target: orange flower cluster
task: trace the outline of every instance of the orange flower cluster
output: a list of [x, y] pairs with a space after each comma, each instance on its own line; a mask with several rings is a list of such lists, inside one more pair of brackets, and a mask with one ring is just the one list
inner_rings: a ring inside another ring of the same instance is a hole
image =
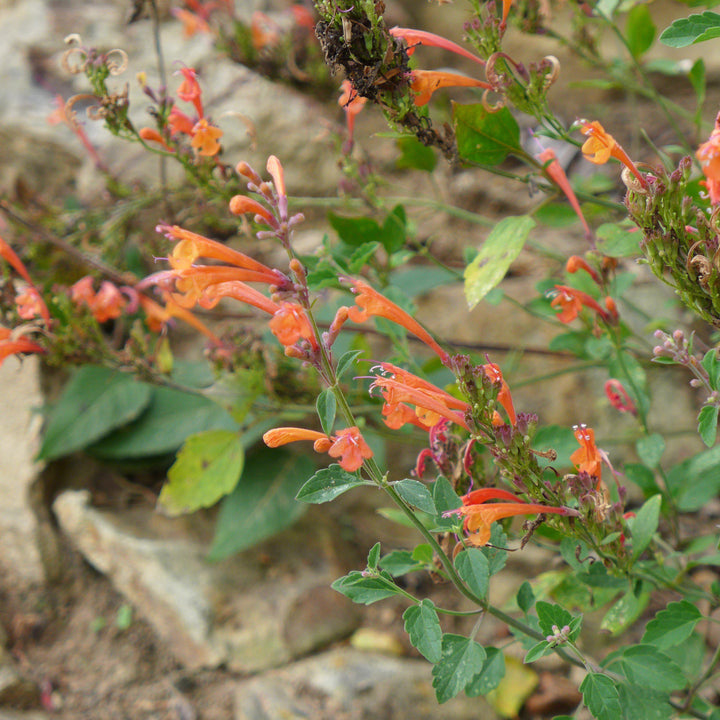
[[378, 389], [383, 397], [384, 405], [382, 411], [386, 425], [394, 430], [408, 423], [416, 425], [425, 430], [434, 426], [442, 419], [448, 420], [466, 429], [469, 428], [464, 416], [470, 408], [469, 404], [456, 398], [419, 377], [390, 363], [385, 362], [378, 365], [385, 375], [376, 375], [370, 390]]
[[[416, 94], [414, 101], [416, 106], [422, 106], [428, 103], [433, 93], [440, 88], [449, 87], [481, 87], [485, 89], [493, 89], [489, 83], [456, 73], [416, 69], [410, 73], [410, 87]], [[407, 55], [412, 55], [418, 45], [424, 45], [443, 48], [484, 65], [485, 61], [453, 42], [432, 33], [406, 28], [393, 27], [390, 32], [394, 37], [404, 39], [408, 45]]]
[[[295, 302], [276, 302], [249, 285], [249, 282], [262, 283], [276, 290], [289, 288], [291, 283], [288, 277], [278, 270], [270, 268], [244, 254], [215, 241], [177, 226], [161, 226], [157, 228], [171, 239], [178, 240], [169, 258], [172, 269], [146, 279], [144, 284], [173, 284], [175, 291], [170, 298], [182, 308], [190, 308], [196, 304], [208, 309], [215, 307], [222, 298], [231, 298], [253, 306], [273, 316], [269, 324], [271, 331], [286, 348], [295, 344], [301, 339], [307, 340], [313, 348], [318, 348], [315, 333], [303, 308]], [[199, 265], [194, 262], [200, 257], [226, 263], [221, 265]]]
[[29, 285], [16, 299], [19, 315], [24, 319], [30, 319], [38, 316], [42, 318], [46, 325], [50, 325], [50, 314], [40, 292], [35, 286], [25, 266], [18, 256], [6, 241], [0, 236], [0, 255], [22, 278]]
[[[458, 514], [464, 516], [464, 529], [471, 534], [466, 539], [471, 545], [481, 547], [486, 545], [490, 541], [492, 523], [505, 518], [520, 515], [541, 514], [577, 515], [576, 511], [566, 507], [549, 506], [536, 503], [528, 503], [507, 491], [495, 488], [483, 488], [471, 492], [462, 497], [463, 506], [444, 515]], [[502, 502], [488, 504], [488, 500], [501, 500]]]
[[348, 472], [355, 472], [361, 467], [365, 459], [371, 458], [373, 454], [357, 427], [350, 427], [337, 431], [332, 437], [324, 433], [307, 429], [291, 427], [280, 427], [267, 431], [263, 436], [263, 440], [268, 447], [275, 448], [295, 441], [312, 440], [314, 450], [321, 453], [326, 452], [333, 458], [339, 458], [339, 465]]
[[[181, 134], [191, 137], [191, 146], [197, 155], [209, 157], [217, 155], [220, 150], [220, 139], [223, 135], [223, 131], [210, 123], [204, 114], [201, 89], [197, 77], [197, 72], [192, 68], [186, 67], [178, 70], [183, 76], [183, 80], [177, 91], [178, 98], [193, 105], [197, 114], [196, 119], [192, 119], [173, 105], [168, 118], [168, 129], [172, 137]], [[159, 143], [167, 152], [174, 152], [164, 137], [158, 130], [146, 127], [139, 130], [139, 135], [143, 140]]]
[[97, 322], [103, 323], [120, 316], [127, 302], [122, 292], [111, 281], [103, 281], [97, 294], [93, 288], [94, 281], [91, 276], [84, 276], [71, 287], [71, 299], [78, 305], [87, 305]]

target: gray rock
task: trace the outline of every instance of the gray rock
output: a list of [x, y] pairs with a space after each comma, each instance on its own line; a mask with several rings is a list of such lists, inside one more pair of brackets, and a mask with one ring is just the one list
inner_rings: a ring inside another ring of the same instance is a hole
[[431, 665], [423, 661], [399, 658], [345, 648], [339, 648], [296, 663], [289, 667], [244, 681], [237, 687], [234, 720], [301, 720], [437, 720], [440, 716], [445, 720], [494, 720], [497, 716], [483, 697], [471, 698], [461, 695], [438, 707], [431, 683]]
[[43, 582], [44, 572], [36, 541], [38, 523], [30, 502], [30, 490], [39, 468], [34, 458], [38, 448], [41, 417], [37, 411], [43, 404], [39, 380], [39, 364], [36, 357], [27, 357], [21, 363], [15, 358], [9, 358], [0, 368], [0, 502], [0, 546], [2, 550], [0, 561], [3, 568], [21, 588]]
[[272, 541], [279, 550], [275, 558], [271, 547], [252, 550], [212, 566], [204, 560], [208, 547], [188, 519], [171, 520], [160, 516], [145, 508], [114, 515], [90, 507], [88, 491], [66, 491], [57, 498], [53, 507], [62, 530], [82, 554], [133, 604], [137, 612], [154, 627], [174, 656], [188, 668], [211, 667], [224, 664], [236, 671], [253, 672], [278, 666], [352, 632], [359, 622], [355, 607], [328, 587], [341, 573], [331, 558], [325, 560], [320, 534], [307, 527], [293, 528]]

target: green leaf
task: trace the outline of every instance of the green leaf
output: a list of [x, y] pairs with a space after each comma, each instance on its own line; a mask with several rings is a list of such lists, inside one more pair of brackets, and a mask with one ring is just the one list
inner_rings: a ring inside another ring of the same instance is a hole
[[461, 692], [482, 669], [486, 656], [484, 648], [476, 642], [466, 637], [448, 633], [442, 636], [442, 655], [440, 660], [433, 668], [432, 672], [437, 701], [442, 704]]
[[415, 547], [411, 554], [413, 559], [417, 562], [427, 565], [432, 563], [434, 559], [434, 551], [431, 545], [423, 542]]
[[427, 486], [423, 483], [416, 480], [408, 479], [404, 479], [393, 484], [394, 488], [406, 503], [418, 509], [431, 515], [437, 515], [437, 510], [433, 498]]
[[405, 630], [408, 634], [411, 643], [430, 663], [438, 663], [442, 657], [442, 632], [438, 616], [433, 603], [428, 599], [423, 599], [419, 604], [408, 607], [403, 616]]
[[389, 255], [396, 252], [404, 246], [407, 235], [407, 218], [405, 208], [401, 205], [396, 205], [386, 217], [382, 229], [382, 235], [378, 239]]
[[283, 450], [261, 448], [247, 459], [240, 481], [232, 492], [222, 501], [215, 528], [215, 534], [208, 556], [211, 561], [220, 560], [250, 547], [288, 527], [296, 521], [306, 508], [294, 500], [294, 496], [305, 477], [312, 471], [313, 465], [309, 459]]
[[659, 434], [655, 433], [641, 438], [636, 442], [636, 448], [638, 455], [643, 463], [650, 468], [656, 467], [659, 463], [665, 448], [665, 443], [664, 438]]
[[705, 655], [705, 641], [698, 633], [694, 632], [682, 644], [664, 650], [663, 654], [667, 656], [680, 668], [683, 675], [689, 682], [694, 683], [699, 679], [703, 671], [703, 666]]
[[656, 35], [657, 29], [653, 22], [651, 14], [646, 5], [642, 4], [638, 4], [631, 9], [627, 16], [626, 33], [626, 37], [629, 49], [636, 58], [640, 57], [651, 47]]
[[623, 650], [621, 655], [614, 658], [605, 668], [620, 673], [632, 683], [663, 692], [670, 692], [681, 689], [689, 683], [679, 666], [654, 646], [646, 644], [632, 646]]
[[489, 577], [490, 577], [488, 560], [479, 548], [467, 548], [459, 553], [455, 559], [454, 563], [459, 575], [465, 582], [473, 593], [481, 598], [485, 598], [487, 594], [489, 586]]
[[509, 109], [505, 106], [497, 112], [490, 112], [484, 108], [482, 104], [469, 104], [463, 105], [452, 102], [453, 122], [457, 140], [458, 154], [463, 161], [487, 165], [497, 165], [504, 161], [509, 154], [516, 151], [521, 151], [519, 126]]
[[379, 560], [380, 567], [394, 577], [402, 576], [406, 573], [423, 569], [424, 565], [414, 558], [411, 552], [403, 550], [394, 550]]
[[698, 106], [703, 105], [706, 95], [706, 71], [705, 64], [702, 58], [698, 58], [693, 65], [688, 74], [688, 78], [696, 94]]
[[397, 139], [396, 144], [401, 153], [400, 157], [396, 161], [396, 168], [401, 169], [411, 168], [431, 172], [436, 168], [437, 160], [435, 153], [432, 148], [424, 145], [413, 136], [404, 136]]
[[368, 605], [400, 593], [400, 589], [395, 585], [390, 575], [382, 571], [380, 576], [367, 576], [361, 571], [352, 571], [347, 575], [342, 577], [332, 583], [331, 587], [347, 597], [355, 603]]
[[339, 379], [353, 367], [357, 358], [364, 353], [364, 350], [349, 350], [340, 357], [337, 364], [336, 374]]
[[717, 435], [718, 415], [719, 407], [712, 405], [708, 405], [702, 408], [698, 416], [698, 432], [702, 440], [707, 447], [712, 447], [716, 444]]
[[535, 221], [529, 216], [509, 216], [497, 223], [484, 242], [478, 254], [466, 268], [464, 273], [465, 283], [465, 295], [470, 310], [493, 288], [503, 279], [508, 269], [520, 252], [530, 231], [535, 225]]
[[653, 472], [648, 468], [641, 464], [633, 463], [629, 463], [624, 466], [625, 474], [628, 480], [636, 484], [642, 491], [646, 498], [660, 490], [655, 480]]
[[612, 257], [630, 257], [640, 255], [639, 243], [642, 238], [641, 233], [631, 231], [630, 229], [619, 226], [614, 223], [607, 223], [601, 225], [596, 232], [598, 238], [597, 245], [598, 250], [603, 254]]
[[483, 664], [481, 672], [466, 686], [465, 692], [468, 697], [475, 697], [486, 694], [498, 687], [504, 677], [506, 672], [505, 659], [501, 650], [493, 647], [488, 647], [486, 650], [486, 658]]
[[442, 517], [443, 513], [457, 508], [462, 505], [462, 501], [445, 477], [439, 476], [437, 480], [432, 484], [432, 496], [437, 511], [437, 515], [435, 521], [438, 528], [450, 529], [459, 523], [457, 517]]
[[523, 661], [526, 664], [530, 664], [538, 659], [554, 652], [553, 646], [547, 641], [543, 640], [532, 646], [527, 652]]
[[716, 446], [711, 449], [700, 453], [680, 463], [671, 469], [668, 475], [668, 486], [675, 500], [679, 510], [689, 512], [699, 509], [720, 492], [720, 446]]
[[519, 588], [516, 597], [517, 604], [521, 611], [526, 614], [533, 606], [535, 602], [535, 596], [533, 592], [532, 587], [528, 581], [524, 581]]
[[365, 216], [357, 217], [344, 217], [328, 211], [327, 217], [330, 224], [344, 243], [352, 247], [358, 247], [368, 242], [376, 241], [382, 232], [378, 223], [374, 220]]
[[622, 720], [669, 720], [677, 716], [668, 702], [669, 698], [667, 694], [659, 693], [636, 684], [618, 683], [618, 690], [619, 696], [623, 711]]
[[349, 473], [336, 464], [332, 464], [327, 468], [319, 470], [301, 487], [297, 494], [296, 498], [299, 502], [318, 504], [330, 501], [349, 490], [355, 487], [368, 483], [354, 474]]
[[500, 525], [496, 523], [491, 526], [491, 536], [489, 544], [481, 549], [481, 551], [488, 561], [488, 568], [490, 577], [503, 569], [506, 563], [508, 552], [504, 549], [507, 545], [507, 536]]
[[378, 252], [380, 245], [378, 242], [367, 242], [356, 248], [347, 260], [348, 269], [351, 274], [359, 274], [371, 258], [373, 258]]
[[583, 696], [584, 702], [596, 720], [618, 720], [623, 714], [618, 692], [613, 682], [607, 677], [599, 673], [588, 673], [579, 688]]
[[664, 44], [671, 47], [679, 48], [714, 38], [720, 37], [720, 15], [709, 10], [702, 13], [690, 15], [689, 17], [676, 20], [669, 27], [664, 30], [659, 39]]
[[328, 435], [332, 434], [336, 413], [336, 398], [333, 392], [330, 388], [325, 388], [318, 396], [316, 402], [316, 410], [320, 420], [323, 431]]
[[648, 591], [644, 589], [637, 595], [631, 590], [626, 593], [607, 611], [601, 622], [600, 628], [611, 633], [613, 636], [617, 636], [624, 632], [627, 628], [635, 622], [647, 605], [649, 601], [650, 595]]
[[572, 622], [573, 617], [567, 610], [556, 604], [552, 604], [545, 601], [537, 601], [535, 606], [541, 631], [546, 636], [554, 634], [553, 625], [561, 629]]
[[382, 543], [378, 542], [373, 545], [368, 554], [367, 565], [368, 569], [373, 570], [377, 570], [381, 549], [381, 544]]
[[653, 620], [648, 623], [641, 641], [644, 644], [649, 643], [662, 650], [683, 642], [690, 636], [696, 624], [702, 619], [702, 615], [696, 607], [686, 600], [670, 603], [665, 609], [658, 612]]
[[167, 515], [174, 516], [211, 506], [234, 489], [241, 475], [244, 462], [244, 447], [237, 432], [222, 430], [211, 430], [191, 436], [186, 440], [168, 474], [168, 480], [163, 487], [158, 500], [158, 505]]
[[720, 359], [718, 356], [717, 349], [714, 348], [706, 352], [701, 362], [702, 366], [708, 372], [710, 386], [714, 390], [718, 390], [718, 383], [720, 379]]
[[115, 429], [137, 418], [150, 402], [152, 387], [136, 380], [133, 376], [105, 368], [90, 366], [84, 366], [78, 370], [64, 389], [59, 400], [50, 413], [38, 459], [48, 460], [63, 456], [86, 447]]
[[157, 387], [153, 389], [150, 403], [146, 410], [137, 420], [105, 437], [87, 449], [92, 454], [106, 460], [122, 460], [155, 456], [175, 452], [189, 436], [205, 431], [218, 429], [237, 431], [239, 427], [237, 422], [217, 403], [201, 395], [192, 394], [165, 387]]
[[632, 532], [632, 559], [637, 559], [649, 544], [658, 527], [662, 498], [659, 493], [646, 501], [638, 511], [635, 518], [629, 518], [628, 523]]

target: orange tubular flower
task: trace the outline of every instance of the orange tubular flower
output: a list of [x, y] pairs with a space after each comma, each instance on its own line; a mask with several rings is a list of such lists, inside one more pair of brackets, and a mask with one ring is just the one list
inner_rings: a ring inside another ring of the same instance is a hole
[[314, 349], [318, 347], [313, 329], [303, 308], [296, 303], [284, 302], [274, 314], [269, 323], [270, 330], [283, 346], [293, 345], [301, 339], [309, 340]]
[[601, 455], [595, 443], [594, 431], [590, 428], [584, 425], [574, 426], [574, 435], [580, 446], [570, 457], [571, 462], [577, 468], [578, 472], [585, 472], [600, 481], [601, 477]]
[[195, 124], [188, 116], [173, 106], [168, 117], [168, 127], [172, 136], [174, 136], [180, 133], [187, 135], [192, 135]]
[[[222, 298], [226, 297], [246, 303], [273, 315], [279, 310], [279, 306], [260, 292], [240, 281], [231, 281], [211, 285], [203, 291], [197, 301], [200, 306], [206, 309], [213, 309]], [[182, 305], [182, 297], [173, 296], [174, 300]]]
[[555, 152], [551, 149], [546, 149], [536, 156], [537, 160], [543, 163], [543, 170], [548, 177], [560, 188], [567, 198], [571, 206], [583, 225], [587, 236], [591, 236], [592, 232], [583, 214], [577, 198], [562, 167], [558, 161]]
[[452, 52], [485, 66], [485, 61], [481, 58], [455, 43], [441, 36], [426, 31], [396, 27], [390, 29], [390, 34], [394, 37], [404, 39], [408, 47], [406, 51], [409, 57], [416, 51], [418, 45], [438, 47]]
[[126, 304], [126, 300], [118, 288], [112, 283], [108, 281], [103, 281], [93, 303], [90, 307], [96, 320], [100, 323], [119, 317], [122, 313], [123, 308]]
[[172, 148], [167, 143], [160, 133], [156, 129], [145, 127], [139, 130], [138, 134], [141, 139], [147, 142], [155, 142], [161, 145], [167, 152], [174, 152]]
[[702, 167], [703, 172], [705, 176], [703, 183], [708, 189], [710, 200], [713, 205], [720, 202], [720, 112], [716, 119], [715, 126], [709, 138], [705, 143], [701, 144], [696, 153], [696, 156]]
[[433, 93], [440, 88], [449, 87], [481, 87], [487, 89], [493, 89], [489, 83], [462, 75], [445, 71], [413, 70], [411, 74], [410, 87], [416, 94], [414, 101], [416, 106], [422, 106], [428, 103]]
[[509, 388], [503, 377], [499, 366], [493, 363], [489, 363], [482, 366], [485, 373], [495, 382], [501, 382], [501, 388], [496, 399], [504, 409], [508, 416], [512, 425], [516, 425], [517, 419], [512, 399]]
[[183, 75], [183, 81], [177, 91], [177, 96], [182, 100], [193, 104], [200, 118], [204, 115], [201, 96], [202, 92], [197, 79], [197, 73], [192, 67], [181, 68], [179, 72]]
[[349, 80], [343, 80], [341, 87], [342, 93], [338, 100], [338, 103], [345, 113], [348, 133], [348, 141], [352, 146], [354, 131], [355, 117], [359, 114], [367, 102], [367, 98], [361, 97], [353, 87]]
[[222, 130], [212, 125], [203, 117], [193, 127], [191, 133], [192, 136], [191, 145], [198, 155], [211, 157], [218, 153], [221, 147], [219, 141], [223, 134]]
[[597, 284], [601, 284], [601, 279], [598, 273], [581, 257], [574, 255], [568, 259], [566, 266], [566, 273], [573, 274], [581, 269], [588, 273]]
[[601, 124], [597, 121], [581, 120], [581, 131], [587, 138], [581, 149], [586, 159], [596, 164], [605, 164], [612, 157], [618, 160], [631, 171], [643, 188], [647, 188], [647, 181], [624, 150], [610, 134], [606, 132]]
[[[492, 522], [515, 515], [544, 514], [575, 515], [575, 511], [565, 507], [549, 506], [533, 503], [528, 503], [515, 496], [507, 491], [493, 488], [484, 488], [469, 493], [462, 498], [463, 506], [446, 514], [459, 514], [465, 516], [464, 526], [466, 530], [471, 533], [467, 539], [471, 545], [481, 547], [487, 544], [490, 539]], [[498, 503], [484, 504], [489, 500], [496, 499], [504, 501]]]
[[304, 440], [310, 440], [314, 443], [313, 447], [316, 452], [327, 452], [331, 457], [340, 458], [339, 465], [348, 472], [354, 472], [362, 466], [364, 459], [368, 459], [374, 455], [357, 428], [353, 426], [339, 431], [333, 437], [320, 432], [301, 428], [289, 427], [276, 428], [268, 431], [263, 435], [263, 440], [269, 447], [273, 448], [293, 442]]
[[407, 413], [396, 406], [407, 403], [416, 407], [415, 414], [425, 429], [434, 426], [442, 417], [469, 430], [463, 414], [469, 410], [469, 404], [455, 398], [448, 393], [419, 378], [388, 363], [384, 363], [380, 366], [387, 372], [393, 373], [392, 377], [376, 376], [370, 389], [379, 388], [385, 402], [383, 413], [390, 421], [389, 427], [401, 427], [397, 424]]
[[373, 455], [372, 451], [365, 441], [357, 427], [354, 426], [337, 432], [334, 438], [334, 441], [328, 452], [331, 457], [340, 458], [339, 465], [348, 472], [353, 472], [359, 469], [362, 465], [365, 459], [370, 459]]
[[232, 249], [223, 244], [178, 226], [157, 225], [156, 230], [164, 234], [170, 239], [179, 240], [168, 260], [172, 268], [176, 270], [187, 270], [200, 257], [216, 260], [242, 268], [250, 269], [269, 277], [275, 276], [275, 283], [281, 284], [285, 278], [283, 274], [266, 266], [241, 252]]
[[171, 13], [183, 24], [183, 37], [189, 38], [200, 32], [210, 32], [210, 28], [207, 22], [200, 16], [187, 10], [179, 8], [172, 8]]
[[[573, 321], [578, 315], [583, 306], [587, 307], [596, 312], [601, 318], [607, 322], [611, 322], [617, 318], [617, 311], [603, 308], [596, 300], [589, 295], [583, 292], [567, 286], [559, 285], [555, 285], [556, 294], [551, 303], [552, 308], [561, 307], [561, 311], [556, 317], [561, 322], [567, 324]], [[614, 309], [614, 301], [612, 305]]]
[[237, 195], [230, 199], [229, 208], [234, 215], [239, 215], [247, 213], [254, 213], [256, 217], [260, 217], [262, 222], [273, 227], [277, 227], [278, 223], [269, 210], [262, 205], [257, 201], [246, 196], [241, 195]]
[[0, 366], [8, 356], [23, 353], [42, 353], [46, 352], [44, 348], [36, 343], [22, 336], [13, 339], [11, 330], [0, 326]]
[[359, 323], [364, 322], [371, 316], [383, 317], [402, 326], [435, 351], [445, 364], [448, 360], [448, 355], [421, 325], [406, 312], [376, 291], [369, 285], [361, 280], [352, 280], [353, 290], [357, 295], [355, 299], [358, 307], [349, 308], [348, 315], [353, 322]]
[[502, 14], [502, 18], [500, 27], [503, 29], [506, 27], [506, 23], [509, 12], [513, 3], [513, 0], [503, 0], [502, 5], [503, 5]]

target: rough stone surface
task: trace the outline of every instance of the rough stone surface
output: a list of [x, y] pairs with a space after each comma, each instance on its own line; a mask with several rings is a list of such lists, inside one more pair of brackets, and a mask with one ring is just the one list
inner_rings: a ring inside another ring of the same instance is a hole
[[273, 544], [212, 565], [204, 561], [208, 546], [196, 533], [184, 520], [173, 521], [143, 509], [111, 514], [91, 508], [87, 491], [66, 491], [57, 498], [53, 506], [61, 528], [85, 558], [109, 579], [155, 629], [174, 656], [188, 668], [213, 667], [222, 663], [236, 671], [253, 672], [280, 665], [350, 633], [358, 624], [356, 609], [328, 586], [342, 572], [329, 560], [309, 527], [296, 527], [274, 539]]
[[[67, 100], [72, 95], [88, 92], [89, 85], [84, 75], [70, 75], [61, 68], [61, 57], [67, 48], [63, 38], [72, 33], [80, 34], [84, 47], [121, 48], [128, 53], [129, 65], [124, 74], [109, 79], [108, 87], [121, 91], [127, 83], [130, 93], [130, 117], [138, 128], [153, 121], [147, 113], [150, 102], [135, 79], [138, 72], [145, 71], [151, 88], [160, 86], [151, 22], [145, 19], [127, 26], [130, 3], [118, 1], [60, 3], [49, 0], [30, 0], [0, 6], [0, 27], [8, 40], [0, 48], [3, 81], [0, 85], [0, 133], [7, 131], [15, 144], [40, 142], [48, 146], [43, 173], [24, 176], [35, 192], [56, 173], [67, 174], [67, 167], [73, 168], [78, 196], [88, 202], [104, 190], [104, 182], [100, 182], [92, 161], [68, 127], [47, 124], [57, 94]], [[324, 118], [337, 116], [336, 108], [327, 109], [287, 86], [278, 86], [214, 50], [212, 36], [200, 34], [189, 39], [184, 37], [181, 24], [166, 12], [161, 22], [161, 40], [169, 87], [172, 94], [181, 79], [172, 75], [179, 63], [196, 68], [200, 74], [207, 114], [224, 129], [224, 159], [232, 164], [244, 159], [262, 170], [268, 154], [278, 155], [286, 167], [288, 183], [302, 188], [305, 193], [327, 192], [337, 184], [338, 173], [332, 153], [328, 151]], [[125, 182], [155, 185], [159, 182], [158, 158], [141, 147], [112, 137], [101, 123], [86, 119], [82, 108], [76, 116], [113, 175]], [[13, 168], [9, 158], [0, 158], [0, 182], [6, 181]], [[182, 172], [173, 162], [167, 162], [170, 180], [179, 180]], [[57, 153], [75, 155], [74, 163], [57, 162]], [[239, 16], [250, 16], [249, 3], [238, 3]]]
[[44, 578], [43, 567], [36, 543], [37, 522], [30, 503], [29, 491], [39, 469], [33, 458], [37, 452], [41, 417], [36, 411], [44, 404], [40, 389], [37, 357], [28, 357], [21, 364], [14, 358], [8, 359], [0, 368], [0, 478], [0, 546], [2, 550], [0, 557], [1, 566], [20, 584], [29, 585], [41, 582]]
[[439, 710], [431, 682], [431, 666], [424, 661], [399, 658], [345, 648], [339, 648], [296, 663], [289, 667], [241, 682], [236, 691], [234, 720], [297, 720], [310, 718], [316, 720], [436, 720], [441, 717], [445, 720], [494, 720], [497, 716], [483, 697], [469, 698], [463, 695], [450, 700]]

